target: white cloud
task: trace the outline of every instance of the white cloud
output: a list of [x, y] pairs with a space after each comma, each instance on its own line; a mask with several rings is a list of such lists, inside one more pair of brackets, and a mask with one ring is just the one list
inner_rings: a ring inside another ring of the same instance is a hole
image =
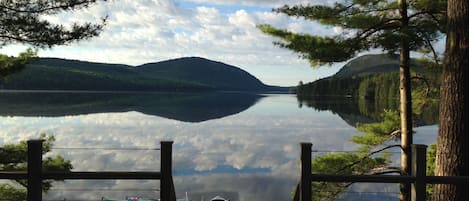
[[303, 4], [301, 5], [313, 4], [317, 5], [324, 4], [329, 4], [336, 1], [337, 0], [317, 0], [313, 1], [307, 0], [216, 0], [218, 1], [210, 0], [180, 0], [183, 2], [189, 2], [206, 3], [222, 5], [239, 5], [254, 6], [273, 7], [273, 8], [285, 5], [294, 5]]
[[[318, 77], [309, 67], [308, 62], [300, 59], [292, 52], [272, 45], [273, 38], [262, 33], [256, 28], [257, 24], [267, 23], [294, 31], [323, 34], [329, 31], [316, 24], [262, 10], [246, 10], [241, 7], [230, 12], [216, 6], [221, 4], [234, 5], [270, 6], [282, 3], [297, 3], [298, 1], [285, 2], [281, 1], [217, 1], [217, 3], [205, 1], [193, 1], [202, 3], [191, 7], [183, 7], [184, 3], [171, 0], [121, 0], [101, 2], [86, 9], [46, 17], [56, 23], [87, 22], [99, 22], [100, 17], [109, 16], [107, 25], [99, 37], [66, 46], [55, 47], [51, 50], [40, 50], [40, 56], [66, 58], [101, 62], [130, 64], [135, 65], [186, 56], [200, 56], [242, 67], [269, 84], [296, 85], [299, 80], [312, 80]], [[3, 52], [10, 52], [19, 48], [2, 47]], [[265, 70], [266, 67], [279, 70]], [[289, 73], [282, 73], [276, 72], [280, 70]]]

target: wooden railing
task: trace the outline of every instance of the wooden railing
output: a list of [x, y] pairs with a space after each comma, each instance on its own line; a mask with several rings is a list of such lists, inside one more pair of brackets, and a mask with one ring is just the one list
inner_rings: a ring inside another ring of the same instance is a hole
[[411, 201], [426, 201], [426, 184], [448, 184], [469, 183], [469, 176], [426, 176], [426, 153], [427, 145], [411, 145], [412, 157], [411, 155], [412, 162], [411, 175], [341, 175], [319, 174], [312, 174], [312, 158], [311, 160], [312, 147], [312, 143], [301, 143], [300, 146], [301, 149], [300, 154], [301, 161], [300, 176], [300, 180], [293, 198], [294, 201], [311, 201], [314, 196], [312, 186], [312, 182], [341, 182], [364, 183], [406, 183], [411, 184]]
[[42, 201], [42, 181], [50, 179], [55, 180], [136, 180], [141, 179], [160, 180], [160, 200], [165, 201], [175, 201], [176, 199], [172, 176], [172, 141], [162, 141], [160, 150], [161, 156], [161, 165], [160, 172], [120, 172], [112, 171], [90, 172], [44, 172], [42, 169], [42, 156], [43, 140], [31, 140], [27, 142], [28, 146], [28, 166], [27, 171], [19, 172], [0, 172], [0, 179], [27, 180], [27, 201]]

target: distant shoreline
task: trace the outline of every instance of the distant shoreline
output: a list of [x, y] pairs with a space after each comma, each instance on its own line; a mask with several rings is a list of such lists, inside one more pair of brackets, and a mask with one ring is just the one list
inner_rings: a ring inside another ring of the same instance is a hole
[[178, 91], [143, 91], [145, 90], [139, 91], [130, 91], [108, 90], [53, 90], [25, 90], [19, 89], [21, 90], [15, 89], [0, 89], [0, 93], [67, 93], [74, 94], [72, 93], [82, 94], [86, 93], [93, 94], [189, 94], [212, 93], [232, 93], [255, 94], [290, 94], [292, 93], [287, 93], [280, 91], [225, 91], [200, 91], [196, 92]]

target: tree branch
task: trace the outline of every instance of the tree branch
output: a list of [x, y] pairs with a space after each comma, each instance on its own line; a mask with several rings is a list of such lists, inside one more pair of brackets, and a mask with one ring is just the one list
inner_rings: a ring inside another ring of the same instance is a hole
[[2, 45], [16, 41], [22, 43], [28, 43], [40, 47], [48, 47], [65, 44], [78, 40], [90, 38], [98, 35], [106, 23], [108, 17], [102, 18], [102, 23], [98, 24], [87, 23], [81, 24], [73, 23], [70, 29], [66, 29], [63, 25], [51, 25], [48, 21], [42, 20], [35, 16], [33, 18], [26, 15], [14, 16], [15, 15], [1, 21], [4, 25], [0, 31], [0, 39], [3, 43]]
[[434, 60], [437, 65], [439, 65], [439, 60], [438, 55], [436, 51], [431, 43], [431, 41], [427, 38], [425, 38], [425, 41], [430, 48], [432, 52]]
[[361, 159], [354, 162], [346, 166], [345, 166], [337, 171], [335, 172], [338, 173], [362, 162], [366, 159], [375, 154], [383, 151], [387, 149], [398, 147], [400, 147], [402, 150], [401, 145], [390, 145], [378, 150], [371, 152], [365, 156], [361, 158]]
[[401, 134], [401, 130], [400, 129], [396, 129], [398, 130], [395, 130], [388, 134], [392, 137], [395, 137], [400, 135]]
[[399, 167], [379, 167], [375, 168], [369, 171], [372, 171], [371, 175], [380, 175], [393, 173], [397, 173], [402, 174], [402, 169]]
[[425, 83], [426, 87], [425, 93], [425, 97], [428, 97], [431, 85], [430, 87], [430, 85], [429, 81], [424, 77], [420, 75], [416, 75], [412, 77], [411, 78], [411, 79], [415, 79], [423, 81]]
[[[373, 34], [379, 31], [384, 30], [384, 28], [393, 28], [393, 23], [398, 22], [400, 22], [400, 19], [396, 18], [392, 18], [383, 21], [370, 27], [366, 29], [361, 32], [357, 33], [356, 39], [357, 37], [359, 40], [363, 40]], [[388, 26], [390, 27], [387, 27]]]
[[[55, 13], [59, 11], [57, 10], [64, 10], [75, 9], [81, 7], [86, 7], [90, 4], [95, 2], [98, 0], [84, 0], [78, 1], [79, 0], [75, 1], [61, 3], [58, 3], [54, 1], [48, 1], [45, 5], [39, 6], [35, 8], [31, 8], [29, 2], [23, 4], [17, 3], [12, 5], [8, 5], [0, 4], [0, 9], [9, 11], [17, 13], [27, 13], [31, 14], [48, 13]], [[55, 11], [56, 12], [51, 12], [51, 11]], [[103, 0], [101, 1], [105, 1], [107, 0]]]
[[434, 14], [428, 11], [424, 10], [425, 11], [418, 12], [408, 16], [409, 20], [415, 17], [418, 17], [420, 15], [427, 15], [433, 20], [437, 23], [440, 21]]

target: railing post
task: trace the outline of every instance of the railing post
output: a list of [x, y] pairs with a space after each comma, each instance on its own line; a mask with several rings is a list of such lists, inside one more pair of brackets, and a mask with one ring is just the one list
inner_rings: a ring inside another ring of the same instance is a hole
[[427, 146], [425, 145], [420, 145], [412, 144], [411, 146], [412, 154], [412, 158], [411, 156], [412, 161], [411, 174], [412, 176], [416, 177], [416, 179], [414, 183], [412, 183], [411, 188], [411, 200], [414, 201], [425, 201], [426, 199], [426, 152]]
[[171, 141], [164, 141], [160, 142], [161, 146], [161, 165], [160, 172], [161, 170], [160, 190], [160, 197], [161, 201], [171, 201], [172, 190], [174, 190], [172, 186], [172, 146], [173, 142]]
[[301, 151], [300, 155], [301, 161], [301, 165], [300, 192], [300, 201], [311, 201], [312, 199], [312, 183], [311, 179], [312, 175], [312, 162], [311, 164], [312, 143], [300, 143]]
[[27, 163], [28, 161], [27, 168], [28, 172], [27, 191], [27, 201], [42, 201], [42, 150], [43, 140], [30, 140], [26, 143], [28, 144], [27, 157]]

